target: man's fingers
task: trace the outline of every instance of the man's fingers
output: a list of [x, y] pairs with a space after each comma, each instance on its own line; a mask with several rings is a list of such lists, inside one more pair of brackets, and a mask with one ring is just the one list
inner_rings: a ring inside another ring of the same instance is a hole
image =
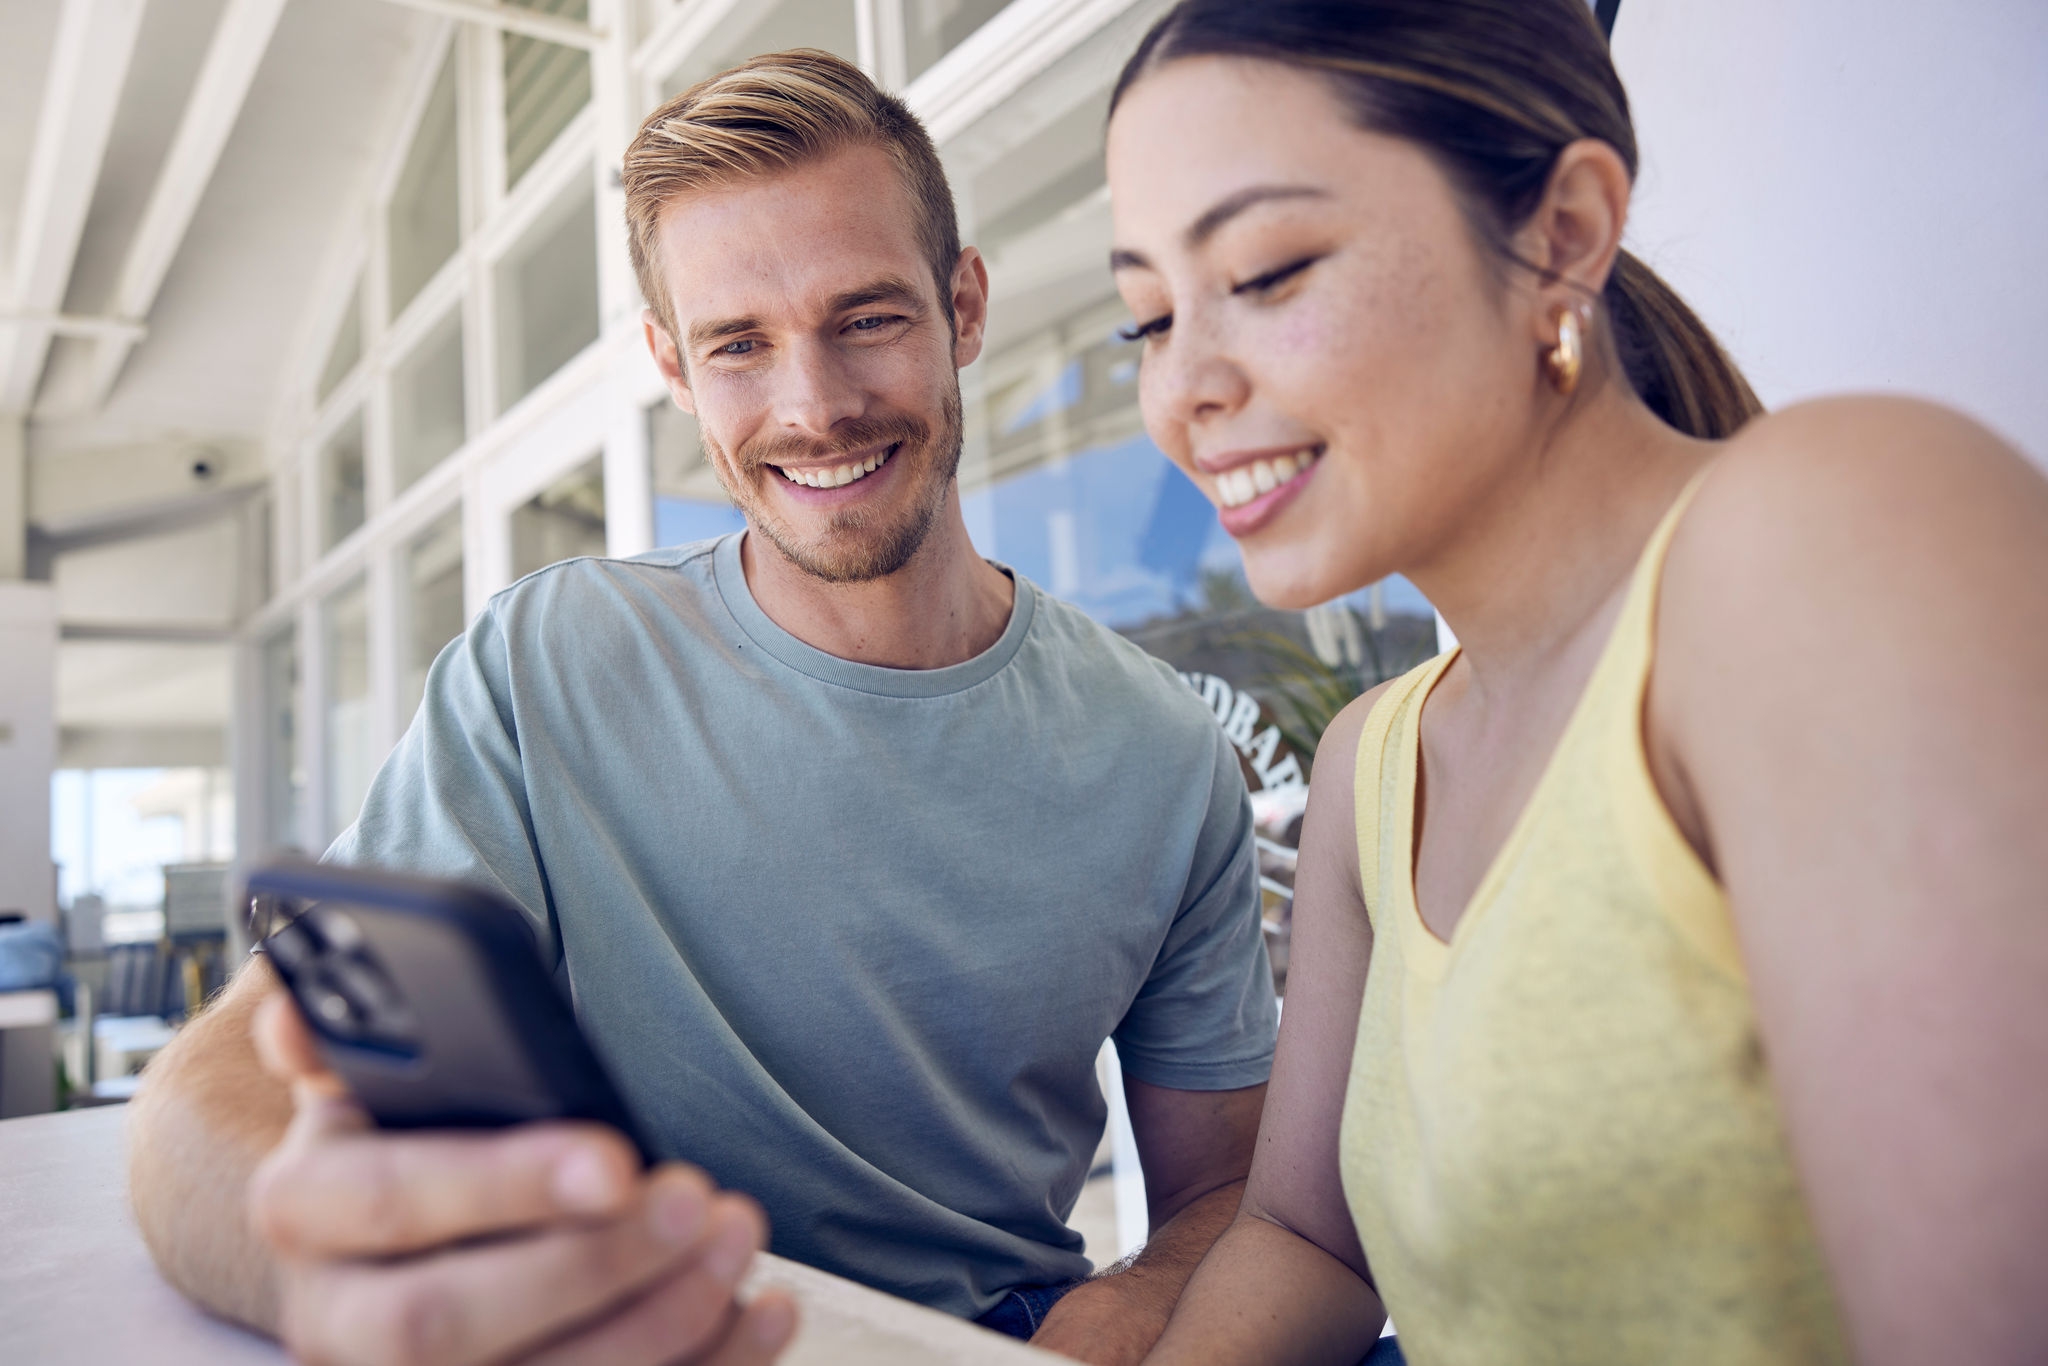
[[740, 1276], [723, 1271], [732, 1258], [720, 1256], [737, 1224], [741, 1250], [750, 1256], [757, 1227], [731, 1197], [714, 1206], [705, 1203], [701, 1176], [674, 1169], [648, 1183], [648, 1199], [621, 1218], [596, 1226], [567, 1227], [392, 1263], [347, 1263], [316, 1268], [297, 1289], [287, 1342], [295, 1352], [322, 1361], [462, 1366], [525, 1357], [533, 1348], [612, 1315], [630, 1317], [644, 1290], [684, 1264], [694, 1268], [690, 1318], [718, 1325]]
[[745, 1310], [714, 1351], [692, 1366], [763, 1366], [775, 1360], [793, 1339], [798, 1323], [797, 1306], [787, 1292], [777, 1290], [761, 1293]]
[[[400, 1255], [470, 1238], [528, 1228], [562, 1219], [599, 1219], [622, 1212], [641, 1191], [637, 1157], [628, 1142], [614, 1130], [595, 1124], [549, 1123], [483, 1133], [332, 1133], [320, 1141], [284, 1144], [259, 1170], [251, 1194], [252, 1214], [263, 1237], [286, 1254], [327, 1257]], [[703, 1176], [690, 1172], [680, 1180], [704, 1203], [711, 1189]]]
[[727, 1360], [722, 1354], [735, 1345], [744, 1346], [749, 1354], [733, 1358], [737, 1362], [767, 1361], [788, 1340], [794, 1324], [794, 1305], [783, 1296], [760, 1314], [742, 1313], [733, 1297], [765, 1235], [765, 1225], [751, 1201], [722, 1200], [718, 1226], [707, 1240], [706, 1249], [622, 1309], [526, 1358], [526, 1366], [565, 1366], [586, 1362], [616, 1363], [620, 1366], [659, 1366], [668, 1363]]

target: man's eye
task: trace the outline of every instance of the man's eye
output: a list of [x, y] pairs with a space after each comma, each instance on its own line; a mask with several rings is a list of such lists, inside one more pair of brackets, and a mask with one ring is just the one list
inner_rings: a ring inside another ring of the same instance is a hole
[[1172, 321], [1172, 315], [1168, 312], [1143, 323], [1134, 323], [1118, 330], [1118, 337], [1127, 342], [1135, 342], [1163, 334], [1169, 329]]
[[893, 316], [868, 316], [855, 319], [849, 325], [852, 330], [859, 331], [871, 331], [876, 330], [896, 320]]
[[1267, 292], [1296, 276], [1320, 259], [1316, 257], [1306, 257], [1231, 287], [1231, 294], [1236, 295]]
[[751, 353], [757, 342], [751, 339], [744, 339], [729, 343], [719, 348], [719, 355], [743, 356]]

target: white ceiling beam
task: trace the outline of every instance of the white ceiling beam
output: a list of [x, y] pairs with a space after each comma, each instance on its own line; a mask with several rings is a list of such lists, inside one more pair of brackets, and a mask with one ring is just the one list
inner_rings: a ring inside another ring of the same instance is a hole
[[77, 315], [35, 310], [0, 308], [0, 325], [29, 329], [40, 329], [56, 337], [92, 338], [124, 336], [139, 341], [147, 332], [143, 324], [127, 319]]
[[[49, 64], [22, 201], [15, 256], [5, 282], [11, 307], [23, 314], [57, 316], [66, 293], [140, 27], [145, 0], [64, 0]], [[0, 330], [0, 412], [24, 412], [32, 405], [54, 328], [33, 323]]]
[[[171, 146], [129, 248], [109, 311], [114, 317], [145, 320], [177, 254], [241, 110], [286, 0], [227, 0]], [[98, 343], [90, 360], [84, 404], [86, 412], [103, 406], [136, 339], [129, 336], [108, 336]]]
[[541, 12], [483, 0], [390, 0], [404, 7], [556, 43], [590, 50], [598, 47], [606, 38], [606, 33], [576, 21]]

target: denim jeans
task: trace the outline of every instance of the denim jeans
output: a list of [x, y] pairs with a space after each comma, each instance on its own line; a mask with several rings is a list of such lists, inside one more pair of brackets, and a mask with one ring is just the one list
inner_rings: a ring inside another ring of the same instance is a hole
[[[980, 1325], [1019, 1339], [1029, 1339], [1043, 1322], [1053, 1305], [1079, 1282], [1058, 1285], [1015, 1288], [977, 1321]], [[1358, 1366], [1405, 1366], [1405, 1359], [1395, 1337], [1389, 1336], [1379, 1340]]]
[[1043, 1322], [1053, 1306], [1079, 1282], [1071, 1282], [1055, 1285], [1015, 1287], [989, 1311], [975, 1321], [982, 1326], [1019, 1339], [1029, 1339]]

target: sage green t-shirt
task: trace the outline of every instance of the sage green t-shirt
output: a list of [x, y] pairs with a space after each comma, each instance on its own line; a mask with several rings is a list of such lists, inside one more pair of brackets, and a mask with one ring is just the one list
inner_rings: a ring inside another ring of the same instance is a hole
[[735, 536], [625, 560], [575, 559], [535, 573], [497, 596], [433, 666], [422, 708], [329, 857], [491, 884], [527, 910], [573, 994], [577, 1015], [657, 1147], [763, 1202], [775, 1252], [959, 1315], [979, 1315], [1012, 1288], [1086, 1275], [1080, 1237], [1066, 1226], [1106, 1120], [1094, 1059], [1112, 1035], [1127, 1074], [1162, 1087], [1219, 1091], [1266, 1080], [1277, 1018], [1260, 926], [1249, 806], [1234, 752], [1209, 711], [1168, 667], [1017, 576], [1012, 620], [996, 645], [959, 666], [915, 672], [850, 663], [807, 646], [768, 620], [747, 591]]

